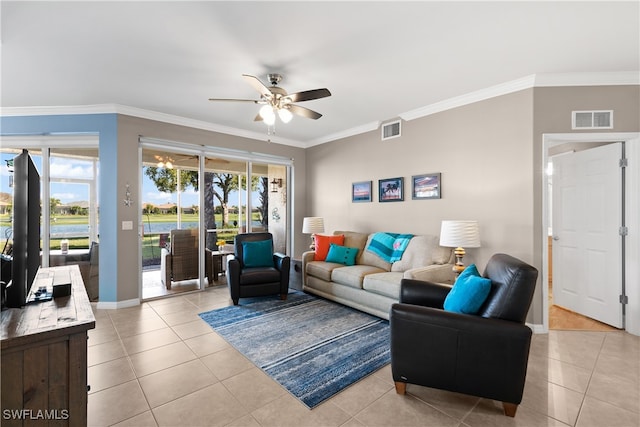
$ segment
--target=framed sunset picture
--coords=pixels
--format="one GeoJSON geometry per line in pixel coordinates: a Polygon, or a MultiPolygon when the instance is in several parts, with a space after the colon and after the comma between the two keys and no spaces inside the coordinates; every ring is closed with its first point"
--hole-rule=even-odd
{"type": "Polygon", "coordinates": [[[361,182],[354,182],[352,185],[352,202],[356,203],[359,202],[372,202],[372,181],[363,181],[361,182]]]}

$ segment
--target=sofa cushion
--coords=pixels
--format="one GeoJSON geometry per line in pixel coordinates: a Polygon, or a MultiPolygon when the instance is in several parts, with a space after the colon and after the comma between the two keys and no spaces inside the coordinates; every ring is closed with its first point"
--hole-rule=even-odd
{"type": "Polygon", "coordinates": [[[329,251],[326,258],[326,262],[337,263],[343,264],[349,266],[354,265],[356,257],[358,253],[358,249],[344,246],[337,245],[331,242],[330,246],[329,251]]]}
{"type": "Polygon", "coordinates": [[[396,299],[399,299],[400,293],[400,284],[403,277],[403,272],[383,272],[385,273],[370,274],[365,277],[363,283],[363,287],[366,291],[377,294],[396,299]]]}
{"type": "Polygon", "coordinates": [[[331,281],[332,271],[336,268],[343,267],[343,265],[335,263],[330,263],[323,261],[311,261],[306,264],[306,274],[320,279],[326,281],[331,281]]]}
{"type": "Polygon", "coordinates": [[[331,274],[331,281],[343,285],[360,289],[363,287],[363,280],[366,275],[383,272],[384,271],[376,267],[365,265],[355,265],[351,266],[342,266],[333,270],[331,274]]]}
{"type": "Polygon", "coordinates": [[[390,270],[391,271],[401,272],[415,268],[427,266],[433,264],[444,264],[448,262],[450,257],[451,252],[451,248],[444,248],[439,246],[439,237],[432,235],[417,235],[411,239],[403,255],[401,260],[394,262],[390,270]]]}
{"type": "Polygon", "coordinates": [[[314,236],[315,242],[315,248],[314,261],[324,261],[328,253],[331,243],[339,245],[344,245],[344,235],[320,235],[318,234],[314,236]]]}
{"type": "MultiPolygon", "coordinates": [[[[365,249],[358,261],[358,264],[362,264],[374,266],[380,268],[385,271],[391,271],[392,264],[385,261],[375,253],[365,249]]],[[[373,238],[373,234],[370,234],[367,239],[365,248],[369,246],[373,238]]]]}
{"type": "Polygon", "coordinates": [[[358,248],[358,254],[356,258],[356,264],[361,264],[360,260],[364,250],[368,235],[364,233],[355,232],[351,231],[335,231],[333,235],[339,235],[341,234],[345,236],[343,245],[349,247],[358,248]]]}

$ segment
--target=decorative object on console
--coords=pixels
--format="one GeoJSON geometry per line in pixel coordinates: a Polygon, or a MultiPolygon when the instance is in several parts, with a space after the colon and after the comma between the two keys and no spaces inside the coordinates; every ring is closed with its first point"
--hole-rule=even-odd
{"type": "Polygon", "coordinates": [[[302,233],[307,234],[311,234],[311,242],[310,249],[313,250],[315,249],[315,234],[324,233],[324,221],[322,217],[305,217],[303,220],[303,224],[302,233]]]}
{"type": "Polygon", "coordinates": [[[404,177],[398,177],[396,178],[392,178],[379,180],[379,202],[389,202],[404,201],[404,177]]]}
{"type": "Polygon", "coordinates": [[[432,174],[427,174],[412,176],[412,199],[416,200],[429,199],[437,199],[441,198],[441,173],[430,173],[432,174]]]}
{"type": "Polygon", "coordinates": [[[354,182],[352,185],[352,202],[372,202],[372,181],[364,181],[362,182],[354,182]]]}
{"type": "Polygon", "coordinates": [[[462,260],[466,252],[463,247],[470,248],[477,248],[481,246],[480,242],[478,221],[473,220],[443,220],[441,226],[440,241],[440,245],[446,247],[451,247],[455,248],[454,253],[456,257],[456,262],[452,270],[458,275],[465,269],[462,260]]]}

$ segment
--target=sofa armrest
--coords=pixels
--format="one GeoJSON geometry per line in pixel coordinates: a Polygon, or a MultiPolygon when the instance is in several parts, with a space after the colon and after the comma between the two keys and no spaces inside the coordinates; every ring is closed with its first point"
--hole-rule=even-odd
{"type": "Polygon", "coordinates": [[[301,258],[302,268],[302,280],[303,288],[306,284],[306,264],[314,260],[315,251],[307,251],[303,253],[301,258]]]}
{"type": "Polygon", "coordinates": [[[441,283],[451,285],[455,282],[455,274],[453,271],[453,264],[432,264],[432,265],[410,269],[405,271],[402,278],[408,279],[419,280],[437,283],[441,283]]]}

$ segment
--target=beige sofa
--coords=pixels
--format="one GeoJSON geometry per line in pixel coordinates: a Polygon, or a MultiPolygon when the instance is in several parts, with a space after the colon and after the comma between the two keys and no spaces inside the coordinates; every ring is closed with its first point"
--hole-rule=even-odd
{"type": "Polygon", "coordinates": [[[343,304],[385,319],[389,319],[389,311],[392,304],[398,302],[401,279],[405,278],[430,281],[439,283],[452,284],[454,279],[453,267],[454,257],[452,249],[440,247],[438,236],[428,235],[416,235],[410,241],[400,260],[392,263],[387,262],[374,253],[366,249],[373,235],[349,231],[335,231],[334,235],[344,234],[344,246],[359,248],[355,265],[349,266],[323,261],[315,261],[313,251],[303,253],[302,262],[303,290],[343,304]]]}

